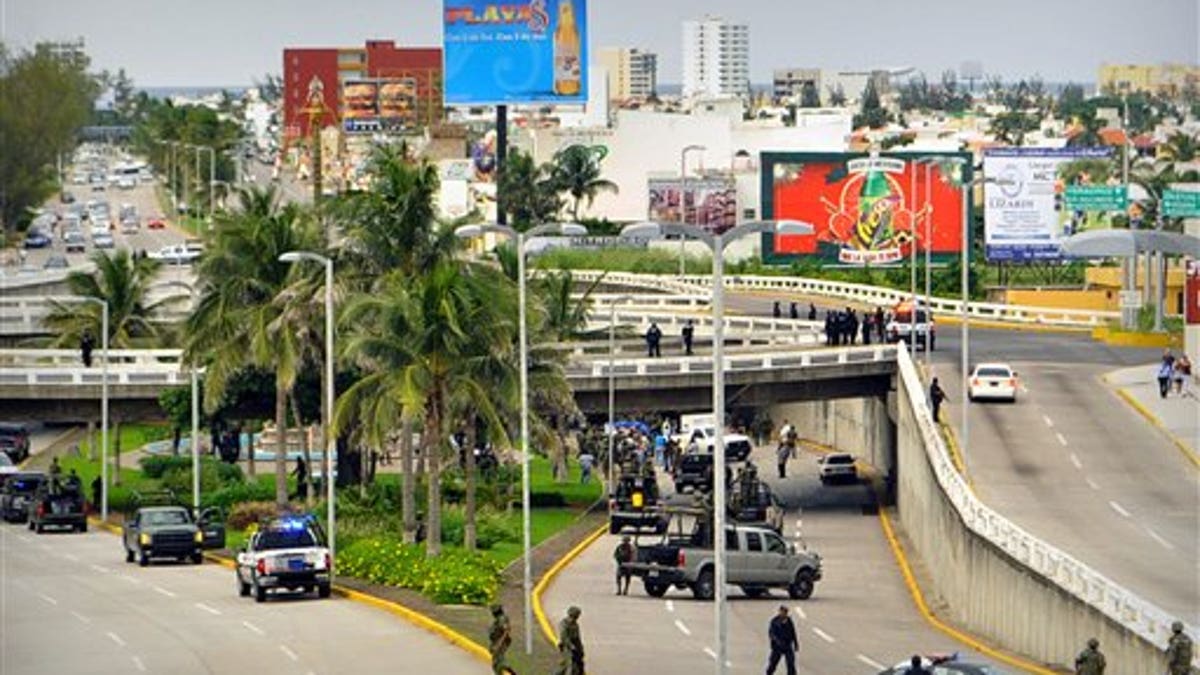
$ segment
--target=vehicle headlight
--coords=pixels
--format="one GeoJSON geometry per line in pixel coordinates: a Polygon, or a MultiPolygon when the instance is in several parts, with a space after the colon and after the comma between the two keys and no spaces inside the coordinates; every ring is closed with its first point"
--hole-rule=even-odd
{"type": "Polygon", "coordinates": [[[194,541],[197,543],[203,543],[204,536],[202,531],[197,530],[194,535],[194,541]]]}
{"type": "Polygon", "coordinates": [[[139,543],[142,545],[150,545],[152,541],[152,536],[148,533],[140,533],[139,538],[139,543]]]}

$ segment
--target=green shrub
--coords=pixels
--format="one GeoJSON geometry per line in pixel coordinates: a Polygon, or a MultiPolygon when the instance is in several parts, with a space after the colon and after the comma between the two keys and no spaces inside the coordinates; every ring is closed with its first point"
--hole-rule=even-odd
{"type": "MultiPolygon", "coordinates": [[[[162,487],[173,491],[178,495],[190,495],[193,488],[192,467],[190,463],[185,467],[171,467],[163,473],[161,479],[162,487]]],[[[216,491],[223,487],[221,482],[216,464],[212,462],[202,462],[200,466],[200,488],[203,493],[216,491]]]]}
{"type": "Polygon", "coordinates": [[[226,527],[231,530],[243,530],[250,525],[276,516],[280,513],[277,505],[272,501],[239,502],[232,507],[226,520],[226,527]]]}
{"type": "Polygon", "coordinates": [[[464,604],[483,605],[494,599],[501,580],[501,565],[483,555],[448,549],[435,559],[427,559],[423,545],[404,544],[391,537],[359,539],[338,552],[337,566],[341,573],[374,583],[417,590],[433,601],[442,604],[464,604]]]}
{"type": "Polygon", "coordinates": [[[222,484],[238,484],[245,481],[244,473],[239,465],[222,462],[209,459],[215,464],[218,478],[222,484]]]}
{"type": "MultiPolygon", "coordinates": [[[[491,549],[498,543],[520,541],[520,529],[516,520],[507,518],[502,514],[490,508],[481,508],[476,511],[476,546],[482,550],[491,549]]],[[[442,510],[442,543],[461,547],[465,541],[465,508],[458,506],[444,506],[442,510]]]]}
{"type": "Polygon", "coordinates": [[[140,458],[139,463],[144,474],[147,478],[160,479],[168,470],[177,469],[185,469],[190,471],[192,463],[190,455],[186,456],[160,455],[148,455],[140,458]]]}
{"type": "Polygon", "coordinates": [[[556,507],[564,507],[568,504],[565,496],[560,492],[531,491],[530,496],[530,502],[531,508],[556,507]]]}
{"type": "Polygon", "coordinates": [[[261,501],[273,500],[275,495],[273,485],[265,482],[244,482],[226,486],[211,492],[202,492],[201,499],[202,506],[216,506],[228,511],[236,504],[240,502],[261,501]]]}

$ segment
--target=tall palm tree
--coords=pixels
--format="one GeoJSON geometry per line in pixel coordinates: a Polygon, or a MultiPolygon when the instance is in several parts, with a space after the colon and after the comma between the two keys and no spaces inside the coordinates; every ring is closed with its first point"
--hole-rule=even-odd
{"type": "Polygon", "coordinates": [[[573,220],[578,221],[581,203],[585,198],[589,207],[596,196],[602,192],[618,193],[619,189],[615,183],[601,177],[600,159],[592,149],[582,145],[570,145],[558,151],[555,156],[553,175],[558,188],[569,193],[573,199],[572,212],[573,220]]]}
{"type": "Polygon", "coordinates": [[[279,255],[290,250],[317,250],[323,248],[320,235],[305,211],[294,203],[280,207],[274,190],[252,188],[240,193],[241,208],[221,217],[207,251],[196,272],[201,290],[199,305],[188,322],[185,358],[189,363],[207,366],[205,405],[210,410],[217,408],[233,375],[249,367],[262,367],[275,371],[275,422],[278,438],[275,459],[276,502],[282,505],[287,503],[286,439],[288,397],[304,358],[303,328],[294,324],[296,313],[288,311],[287,296],[281,296],[301,270],[278,260],[279,255]]]}
{"type": "Polygon", "coordinates": [[[555,219],[562,210],[563,202],[559,195],[559,187],[555,177],[553,164],[537,165],[532,155],[515,150],[509,156],[499,176],[498,184],[499,198],[498,208],[508,213],[514,226],[520,230],[555,219]]]}
{"type": "MultiPolygon", "coordinates": [[[[66,282],[71,295],[107,300],[109,313],[109,341],[112,348],[128,348],[149,341],[160,334],[160,328],[154,321],[156,313],[166,304],[179,299],[177,295],[168,295],[151,303],[149,293],[161,264],[157,260],[133,257],[127,249],[113,252],[97,251],[90,257],[96,268],[93,273],[73,272],[68,275],[66,282]]],[[[83,335],[89,332],[99,343],[102,330],[102,307],[95,303],[63,302],[54,301],[45,322],[56,333],[51,343],[55,347],[77,346],[83,335]]]]}

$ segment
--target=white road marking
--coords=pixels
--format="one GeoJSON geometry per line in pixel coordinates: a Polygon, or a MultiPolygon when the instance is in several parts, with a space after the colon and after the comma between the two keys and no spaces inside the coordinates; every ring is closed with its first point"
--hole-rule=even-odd
{"type": "Polygon", "coordinates": [[[1067,439],[1060,432],[1056,432],[1056,437],[1059,443],[1064,447],[1068,445],[1067,439]]]}
{"type": "Polygon", "coordinates": [[[299,661],[298,655],[286,646],[281,644],[279,647],[281,651],[293,661],[299,661]]]}
{"type": "Polygon", "coordinates": [[[82,622],[86,624],[92,621],[87,617],[78,612],[71,610],[70,614],[82,622]]]}
{"type": "Polygon", "coordinates": [[[691,635],[691,631],[681,620],[677,619],[674,622],[675,626],[685,635],[691,635]]]}
{"type": "Polygon", "coordinates": [[[666,608],[668,612],[674,612],[674,605],[672,600],[669,599],[665,601],[666,608]]]}
{"type": "Polygon", "coordinates": [[[175,593],[158,586],[154,586],[154,590],[159,593],[163,595],[172,598],[178,597],[175,593]]]}
{"type": "Polygon", "coordinates": [[[133,584],[137,585],[141,584],[141,580],[135,577],[128,575],[122,573],[119,577],[124,580],[133,584]]]}
{"type": "Polygon", "coordinates": [[[807,616],[804,610],[801,606],[797,605],[793,607],[794,610],[801,620],[807,620],[807,616]]]}
{"type": "Polygon", "coordinates": [[[79,562],[78,557],[72,554],[62,554],[61,557],[71,562],[79,562]]]}
{"type": "Polygon", "coordinates": [[[1075,453],[1070,453],[1070,460],[1076,469],[1082,469],[1082,464],[1078,457],[1075,453]]]}
{"type": "Polygon", "coordinates": [[[1094,490],[1099,490],[1100,488],[1099,484],[1089,477],[1085,477],[1086,483],[1094,490]]]}
{"type": "Polygon", "coordinates": [[[147,671],[146,667],[140,658],[135,655],[132,659],[135,666],[140,672],[145,672],[147,671]]]}
{"type": "Polygon", "coordinates": [[[1043,415],[1043,419],[1047,426],[1053,428],[1054,426],[1052,419],[1045,415],[1043,415]]]}
{"type": "Polygon", "coordinates": [[[207,612],[214,615],[221,615],[220,611],[212,607],[200,602],[193,603],[197,608],[207,612]]]}
{"type": "Polygon", "coordinates": [[[1173,550],[1175,547],[1168,541],[1162,537],[1151,528],[1145,528],[1150,536],[1161,545],[1169,550],[1173,550]]]}
{"type": "MultiPolygon", "coordinates": [[[[717,659],[717,655],[713,649],[709,647],[705,647],[704,650],[705,653],[715,660],[717,659]]],[[[727,668],[732,668],[733,665],[732,662],[727,660],[726,665],[727,668]]]]}
{"type": "Polygon", "coordinates": [[[252,623],[248,621],[242,621],[242,625],[253,632],[261,636],[266,634],[263,630],[252,623]]]}
{"type": "Polygon", "coordinates": [[[90,568],[97,572],[102,573],[107,573],[111,572],[111,569],[95,564],[90,564],[90,568]]]}
{"type": "Polygon", "coordinates": [[[1131,517],[1131,514],[1124,508],[1120,504],[1115,501],[1110,500],[1109,505],[1118,513],[1123,516],[1127,518],[1131,517]]]}
{"type": "Polygon", "coordinates": [[[828,643],[832,643],[837,642],[835,638],[822,630],[818,627],[813,627],[812,630],[816,635],[828,643]]]}
{"type": "Polygon", "coordinates": [[[116,633],[109,631],[111,632],[107,632],[107,636],[114,641],[117,645],[122,647],[126,646],[126,642],[118,635],[116,633]]]}
{"type": "Polygon", "coordinates": [[[887,668],[879,663],[862,654],[858,654],[856,657],[858,660],[874,670],[884,670],[887,668]]]}
{"type": "Polygon", "coordinates": [[[58,601],[54,598],[43,593],[39,593],[39,595],[43,600],[52,605],[58,605],[58,601]]]}

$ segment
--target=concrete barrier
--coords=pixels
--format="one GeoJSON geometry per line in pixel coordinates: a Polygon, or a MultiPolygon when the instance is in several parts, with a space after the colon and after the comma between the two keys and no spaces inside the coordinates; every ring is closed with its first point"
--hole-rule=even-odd
{"type": "Polygon", "coordinates": [[[787,420],[797,429],[802,437],[852,454],[876,467],[894,466],[894,458],[885,456],[895,445],[895,426],[889,414],[887,401],[881,398],[850,398],[846,399],[830,399],[776,404],[769,409],[772,422],[778,428],[787,420]]]}

